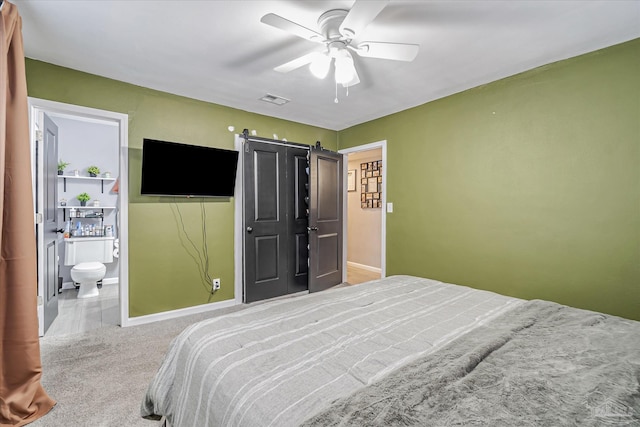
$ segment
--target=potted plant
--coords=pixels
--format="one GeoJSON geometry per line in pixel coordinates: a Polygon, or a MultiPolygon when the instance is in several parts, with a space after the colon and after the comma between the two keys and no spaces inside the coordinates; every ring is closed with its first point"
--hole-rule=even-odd
{"type": "Polygon", "coordinates": [[[63,175],[64,169],[70,164],[59,159],[58,166],[58,175],[63,175]]]}
{"type": "Polygon", "coordinates": [[[100,173],[100,169],[96,166],[91,166],[87,168],[87,171],[91,177],[97,177],[100,173]]]}
{"type": "Polygon", "coordinates": [[[85,192],[80,194],[76,197],[80,202],[81,207],[82,206],[86,206],[87,201],[90,200],[90,196],[85,192]]]}

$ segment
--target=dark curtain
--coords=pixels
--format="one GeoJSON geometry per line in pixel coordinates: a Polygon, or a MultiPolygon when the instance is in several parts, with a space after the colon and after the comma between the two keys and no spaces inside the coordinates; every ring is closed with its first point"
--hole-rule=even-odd
{"type": "Polygon", "coordinates": [[[36,420],[51,410],[55,403],[45,392],[40,383],[42,371],[38,333],[36,247],[28,118],[28,106],[21,22],[16,6],[4,0],[1,11],[0,28],[0,203],[3,207],[0,228],[0,426],[21,426],[36,420]]]}

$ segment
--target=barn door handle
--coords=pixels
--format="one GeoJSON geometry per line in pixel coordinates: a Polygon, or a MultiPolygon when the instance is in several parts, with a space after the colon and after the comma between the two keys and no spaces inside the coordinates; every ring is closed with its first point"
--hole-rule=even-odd
{"type": "Polygon", "coordinates": [[[312,231],[318,231],[318,227],[307,227],[307,229],[309,232],[312,231]]]}
{"type": "Polygon", "coordinates": [[[248,233],[251,233],[253,230],[253,228],[249,226],[246,228],[246,229],[248,233]]]}

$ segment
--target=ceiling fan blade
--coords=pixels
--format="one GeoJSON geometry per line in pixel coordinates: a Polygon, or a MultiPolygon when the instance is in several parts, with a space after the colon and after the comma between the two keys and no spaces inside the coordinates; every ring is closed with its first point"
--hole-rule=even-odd
{"type": "Polygon", "coordinates": [[[293,60],[281,65],[274,68],[274,70],[283,73],[287,73],[310,63],[319,55],[319,52],[313,52],[297,58],[293,60]]]}
{"type": "Polygon", "coordinates": [[[355,36],[360,34],[369,23],[373,21],[378,14],[385,8],[389,0],[378,1],[360,0],[355,2],[342,23],[339,28],[340,34],[349,39],[353,39],[355,36]]]}
{"type": "Polygon", "coordinates": [[[324,38],[321,34],[286,19],[278,15],[271,13],[265,15],[261,18],[261,22],[289,33],[308,40],[316,42],[323,42],[324,38]]]}
{"type": "Polygon", "coordinates": [[[376,58],[412,62],[418,54],[419,49],[419,45],[413,44],[374,42],[366,41],[361,43],[354,49],[359,56],[364,57],[376,58]]]}

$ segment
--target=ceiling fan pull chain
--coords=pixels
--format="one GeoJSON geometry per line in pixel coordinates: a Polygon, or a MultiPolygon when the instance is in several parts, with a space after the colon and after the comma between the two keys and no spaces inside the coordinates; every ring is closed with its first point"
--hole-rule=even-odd
{"type": "Polygon", "coordinates": [[[339,83],[335,82],[335,96],[334,103],[339,103],[338,96],[338,84],[339,83]]]}

